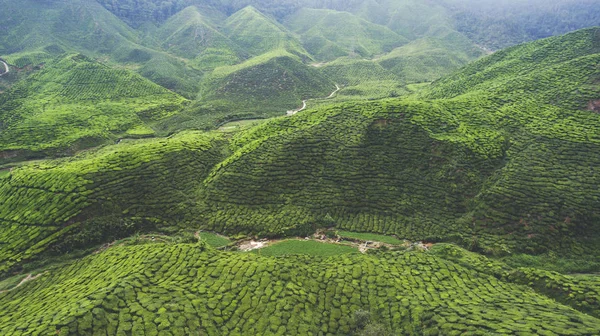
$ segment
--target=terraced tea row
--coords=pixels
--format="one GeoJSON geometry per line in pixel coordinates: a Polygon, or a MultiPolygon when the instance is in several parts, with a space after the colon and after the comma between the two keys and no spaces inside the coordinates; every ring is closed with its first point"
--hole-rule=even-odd
{"type": "Polygon", "coordinates": [[[454,241],[474,250],[501,255],[515,251],[537,253],[553,250],[584,260],[598,256],[598,170],[600,152],[595,134],[600,127],[600,114],[571,107],[593,97],[597,68],[594,45],[596,30],[592,29],[538,43],[543,50],[532,51],[527,45],[514,48],[507,56],[490,56],[499,62],[486,66],[489,78],[469,77],[470,67],[463,73],[437,83],[415,99],[341,104],[302,112],[292,117],[271,120],[228,137],[229,145],[192,132],[148,144],[152,149],[163,143],[179,144],[147,159],[143,149],[129,151],[110,146],[106,151],[115,151],[107,164],[102,155],[87,156],[85,165],[111,166],[106,174],[81,175],[80,160],[46,163],[16,171],[1,182],[5,195],[13,195],[0,209],[7,224],[6,234],[20,238],[6,241],[7,268],[45,250],[54,241],[54,251],[64,252],[112,238],[106,232],[128,233],[155,229],[171,231],[186,226],[224,233],[269,236],[304,236],[322,227],[334,226],[351,231],[391,234],[414,241],[454,241]],[[451,94],[462,80],[474,81],[473,92],[442,99],[437,94],[451,94]],[[561,74],[562,87],[543,80],[536,87],[533,80],[547,75],[550,68],[561,74]],[[519,63],[522,73],[509,82],[502,74],[511,72],[510,65],[520,58],[536,72],[519,63]],[[512,82],[527,81],[531,92],[523,96],[508,89],[512,82]],[[551,50],[555,44],[565,48],[571,44],[580,51],[579,58],[569,59],[574,53],[551,50]],[[554,103],[544,92],[558,93],[571,99],[554,103]],[[479,88],[488,87],[493,94],[483,97],[479,88]],[[27,249],[26,236],[35,237],[27,249]],[[541,99],[534,107],[530,97],[541,99]],[[33,209],[33,204],[48,204],[33,209]],[[555,131],[554,125],[565,126],[555,131]]]}
{"type": "Polygon", "coordinates": [[[483,251],[500,254],[512,251],[543,252],[550,248],[588,258],[598,256],[597,241],[599,213],[598,171],[600,115],[584,109],[590,100],[598,99],[598,29],[589,29],[564,36],[513,48],[489,57],[438,83],[417,96],[428,100],[392,100],[360,104],[352,103],[302,113],[290,119],[267,122],[234,138],[233,155],[215,168],[205,183],[207,203],[211,209],[209,227],[222,231],[254,231],[275,235],[310,231],[322,225],[328,213],[337,227],[357,231],[389,233],[413,240],[452,240],[483,251]],[[515,91],[515,87],[527,88],[527,92],[515,91]],[[295,219],[293,226],[286,219],[291,216],[295,219]],[[458,96],[465,87],[472,90],[458,96]]]}

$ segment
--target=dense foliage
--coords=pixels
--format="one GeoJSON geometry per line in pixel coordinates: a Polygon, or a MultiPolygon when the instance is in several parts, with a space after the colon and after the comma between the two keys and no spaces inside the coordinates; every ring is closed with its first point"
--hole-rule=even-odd
{"type": "MultiPolygon", "coordinates": [[[[347,335],[361,331],[356,311],[370,312],[370,319],[382,325],[379,329],[393,329],[397,335],[509,334],[570,335],[594,334],[600,326],[600,320],[557,302],[524,286],[491,275],[452,259],[464,251],[456,249],[445,250],[442,257],[435,254],[416,252],[382,254],[377,256],[348,254],[331,257],[303,256],[272,258],[250,254],[213,252],[198,244],[146,244],[134,246],[119,246],[70,264],[51,269],[18,288],[0,294],[0,332],[9,335],[34,334],[83,335],[100,334],[187,335],[191,334],[264,335],[347,335]]],[[[578,289],[598,292],[598,282],[579,283],[578,289]]],[[[567,281],[572,281],[572,277],[562,277],[567,281]]]]}
{"type": "Polygon", "coordinates": [[[12,170],[8,175],[0,180],[0,196],[3,201],[0,211],[0,273],[4,273],[13,266],[43,253],[62,254],[127,236],[136,232],[187,224],[192,228],[198,216],[194,211],[194,204],[198,201],[193,197],[198,185],[192,181],[207,175],[211,167],[222,159],[219,139],[193,132],[187,132],[167,139],[126,141],[118,145],[108,147],[72,158],[54,161],[46,161],[12,170]]]}
{"type": "Polygon", "coordinates": [[[590,100],[597,99],[598,29],[590,29],[500,52],[436,83],[420,95],[429,101],[390,101],[359,104],[353,103],[306,112],[294,118],[274,120],[240,135],[234,141],[234,154],[216,167],[205,182],[207,203],[215,210],[208,225],[215,230],[259,230],[263,233],[281,234],[291,229],[286,218],[295,217],[295,228],[311,231],[329,213],[340,228],[396,234],[402,237],[431,240],[449,239],[493,253],[507,253],[512,250],[541,252],[549,248],[597,256],[598,191],[596,187],[598,149],[597,142],[599,115],[586,109],[590,100]]]}
{"type": "MultiPolygon", "coordinates": [[[[51,248],[60,253],[109,239],[101,234],[95,237],[93,227],[104,226],[122,234],[153,228],[170,230],[185,226],[232,234],[248,233],[270,236],[306,235],[322,227],[334,226],[353,231],[392,234],[412,240],[452,241],[475,250],[498,255],[514,252],[540,253],[552,250],[585,259],[598,256],[598,171],[598,139],[599,115],[587,109],[589,100],[597,99],[598,29],[591,29],[498,52],[434,84],[412,98],[359,103],[352,102],[303,112],[291,118],[276,118],[232,136],[226,148],[194,132],[167,139],[119,145],[105,149],[119,158],[110,169],[92,176],[62,172],[86,171],[80,165],[97,165],[107,155],[102,151],[71,160],[48,163],[20,168],[4,177],[2,185],[7,201],[1,205],[7,237],[16,233],[23,237],[6,245],[5,260],[12,260],[5,269],[51,248]],[[164,152],[140,174],[139,169],[123,169],[163,143],[174,144],[170,152],[164,152]],[[182,137],[195,145],[191,149],[179,148],[182,137]],[[29,236],[41,244],[32,248],[27,242],[29,236]],[[43,223],[44,234],[38,234],[38,220],[43,223]],[[124,226],[130,227],[123,232],[113,228],[124,226]],[[112,200],[96,203],[92,200],[112,200]]],[[[224,77],[236,71],[221,68],[224,77]]]]}
{"type": "Polygon", "coordinates": [[[595,7],[578,20],[569,16],[593,7],[588,0],[560,0],[550,11],[537,0],[519,6],[515,0],[468,2],[464,0],[333,1],[311,0],[74,0],[70,1],[0,0],[0,56],[10,72],[0,77],[0,334],[5,335],[393,335],[478,335],[501,334],[546,335],[595,335],[600,329],[600,283],[597,275],[565,273],[600,271],[600,27],[504,49],[454,71],[493,48],[594,24],[598,13],[595,7]],[[275,238],[264,248],[248,253],[232,252],[266,242],[259,238],[275,238]],[[287,117],[285,112],[308,104],[308,109],[287,117]],[[489,19],[488,9],[498,4],[498,18],[489,19]],[[385,243],[379,250],[366,240],[385,243]]]}
{"type": "MultiPolygon", "coordinates": [[[[468,0],[438,0],[425,3],[416,0],[380,1],[332,1],[312,0],[290,1],[252,0],[177,0],[163,1],[149,0],[123,1],[105,0],[41,1],[27,0],[20,2],[1,0],[0,24],[7,33],[0,34],[0,56],[21,71],[28,73],[36,66],[40,66],[65,53],[82,53],[110,66],[124,67],[194,102],[184,115],[176,117],[156,129],[166,134],[191,127],[199,129],[213,128],[228,120],[284,114],[286,110],[299,107],[301,100],[322,97],[326,87],[334,87],[310,68],[316,62],[333,61],[336,71],[353,72],[357,62],[374,62],[374,67],[382,66],[385,74],[373,80],[345,86],[339,101],[403,95],[407,91],[390,81],[390,76],[402,84],[432,81],[481,56],[485,48],[496,48],[489,41],[493,40],[505,45],[565,32],[572,29],[597,24],[597,10],[591,10],[578,21],[567,13],[582,12],[594,6],[587,0],[570,0],[554,9],[543,11],[550,6],[519,6],[509,1],[501,6],[504,16],[519,17],[512,26],[502,17],[503,30],[489,20],[490,1],[472,7],[468,0]],[[280,56],[290,53],[297,64],[275,65],[266,63],[276,54],[280,56]],[[536,19],[537,15],[552,12],[551,19],[536,19]],[[296,79],[302,80],[311,91],[298,84],[296,79]],[[342,57],[349,57],[352,61],[336,62],[342,57]],[[231,77],[223,76],[223,66],[231,77]],[[523,11],[521,16],[511,14],[523,11]]],[[[6,85],[0,82],[0,90],[6,85]]]]}

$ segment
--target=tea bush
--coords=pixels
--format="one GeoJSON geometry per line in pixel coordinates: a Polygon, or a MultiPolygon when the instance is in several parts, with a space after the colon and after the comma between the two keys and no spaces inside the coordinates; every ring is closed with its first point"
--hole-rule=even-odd
{"type": "MultiPolygon", "coordinates": [[[[194,244],[152,245],[120,246],[49,271],[40,277],[10,291],[0,294],[0,333],[7,335],[33,335],[44,334],[75,335],[111,334],[184,335],[190,334],[269,335],[347,335],[356,330],[355,312],[359,310],[369,312],[372,320],[379,324],[378,330],[386,329],[400,335],[423,334],[432,335],[471,334],[475,335],[506,334],[582,335],[595,333],[600,327],[600,320],[560,304],[523,286],[514,284],[427,253],[418,252],[372,255],[349,254],[330,257],[301,256],[280,258],[266,257],[249,254],[215,252],[194,244]]],[[[364,328],[374,329],[375,324],[364,328]]]]}

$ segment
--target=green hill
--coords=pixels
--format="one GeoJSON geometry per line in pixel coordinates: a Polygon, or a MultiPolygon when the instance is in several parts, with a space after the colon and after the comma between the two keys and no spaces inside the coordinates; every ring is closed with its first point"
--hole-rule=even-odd
{"type": "Polygon", "coordinates": [[[407,93],[403,79],[395,75],[372,60],[368,60],[352,58],[340,58],[317,68],[326,76],[342,87],[340,91],[331,99],[321,101],[320,104],[328,104],[332,102],[336,102],[369,99],[377,99],[400,96],[407,93]]]}
{"type": "Polygon", "coordinates": [[[0,2],[3,9],[0,19],[1,24],[5,28],[4,33],[0,35],[0,54],[5,55],[29,51],[37,51],[52,54],[54,50],[74,48],[96,52],[115,52],[119,49],[130,48],[132,43],[136,38],[135,32],[120,20],[94,1],[78,0],[68,2],[44,2],[29,0],[18,2],[4,0],[0,2]],[[51,45],[53,50],[43,49],[51,45]]]}
{"type": "Polygon", "coordinates": [[[453,21],[447,8],[441,2],[426,2],[415,0],[403,0],[401,1],[354,1],[355,5],[348,9],[351,12],[358,16],[373,22],[387,27],[393,31],[411,40],[414,40],[426,36],[435,36],[438,30],[444,30],[453,29],[453,21]]]}
{"type": "Polygon", "coordinates": [[[309,55],[302,47],[300,42],[283,26],[251,6],[248,6],[229,17],[226,21],[223,30],[230,39],[243,48],[250,54],[256,56],[269,52],[282,49],[305,59],[310,59],[309,55]]]}
{"type": "Polygon", "coordinates": [[[343,56],[356,55],[363,57],[369,57],[391,51],[392,49],[408,42],[408,40],[383,26],[377,25],[361,19],[349,13],[326,10],[308,9],[304,8],[285,20],[285,24],[295,33],[300,35],[304,46],[317,60],[330,61],[343,56]]]}
{"type": "Polygon", "coordinates": [[[501,50],[449,73],[483,53],[455,26],[462,0],[418,1],[286,1],[101,0],[43,1],[1,2],[0,56],[10,64],[10,73],[0,79],[0,335],[557,335],[595,335],[600,328],[600,276],[600,244],[600,28],[590,28],[501,50]],[[267,121],[244,121],[245,127],[205,132],[229,120],[273,117],[267,121]],[[285,111],[302,106],[303,99],[315,107],[287,117],[285,111]],[[268,247],[247,253],[243,247],[263,244],[268,247]],[[370,240],[394,243],[376,247],[370,240]],[[330,26],[342,27],[335,35],[330,26]]]}
{"type": "Polygon", "coordinates": [[[199,212],[195,205],[198,201],[195,196],[202,180],[214,165],[223,159],[219,138],[198,133],[187,132],[165,139],[131,140],[97,150],[83,153],[73,158],[41,162],[14,169],[0,177],[0,197],[4,200],[0,209],[0,273],[4,273],[16,264],[44,256],[60,255],[133,234],[138,231],[157,230],[182,226],[198,226],[199,212]]]}
{"type": "Polygon", "coordinates": [[[157,34],[157,38],[161,40],[163,48],[170,52],[187,59],[193,60],[194,67],[202,69],[213,69],[219,66],[232,65],[240,62],[240,57],[243,53],[242,49],[238,47],[231,41],[214,27],[206,17],[195,7],[188,7],[169,19],[165,24],[160,27],[157,34]]]}
{"type": "Polygon", "coordinates": [[[243,63],[231,66],[219,67],[205,77],[199,99],[182,113],[162,122],[160,126],[166,133],[188,128],[211,129],[229,120],[253,118],[260,118],[285,115],[286,111],[302,107],[302,100],[313,98],[327,97],[335,88],[335,84],[316,69],[302,63],[298,57],[283,50],[278,50],[249,59],[243,63]]]}
{"type": "MultiPolygon", "coordinates": [[[[134,218],[154,218],[168,227],[180,225],[233,234],[250,233],[268,236],[305,235],[318,228],[333,225],[344,230],[390,234],[412,240],[451,241],[488,254],[561,252],[564,257],[591,260],[598,255],[598,205],[597,174],[599,114],[588,109],[598,98],[599,29],[595,28],[511,48],[487,57],[435,83],[409,99],[358,103],[352,102],[306,111],[292,117],[274,119],[233,136],[227,150],[219,147],[198,175],[176,174],[190,188],[169,202],[158,201],[161,194],[132,192],[125,200],[109,197],[137,209],[134,218]],[[169,205],[169,209],[148,207],[148,203],[169,205]]],[[[167,98],[181,104],[184,100],[169,92],[156,102],[143,98],[120,98],[125,89],[115,85],[102,91],[95,86],[60,86],[61,80],[78,78],[80,69],[91,69],[102,75],[107,68],[74,55],[37,73],[38,85],[28,88],[34,98],[37,91],[62,93],[78,92],[81,98],[113,95],[119,101],[164,105],[160,108],[128,114],[132,119],[107,118],[126,129],[139,130],[140,120],[165,117],[167,98]],[[58,73],[61,65],[71,70],[58,73]],[[42,81],[52,76],[52,83],[42,81]]],[[[38,185],[47,179],[36,175],[45,173],[53,181],[53,171],[72,170],[81,164],[76,160],[52,163],[52,169],[26,166],[9,174],[2,184],[6,195],[18,195],[12,182],[26,183],[25,191],[57,189],[38,185]]],[[[279,69],[290,74],[294,65],[306,69],[294,56],[267,58],[250,67],[219,68],[216,72],[231,82],[240,74],[251,74],[254,69],[279,69]]],[[[31,193],[9,198],[0,208],[9,224],[30,216],[31,193]]],[[[48,226],[59,228],[71,218],[36,200],[36,213],[50,211],[51,216],[40,215],[48,226]]],[[[131,94],[159,88],[140,79],[140,88],[126,86],[131,94]]],[[[166,174],[145,176],[142,185],[153,186],[166,174]]],[[[58,182],[61,189],[80,190],[80,182],[58,182]]],[[[15,106],[15,111],[25,111],[35,100],[25,99],[15,106]]],[[[130,208],[106,212],[127,219],[130,208]]],[[[227,114],[208,114],[197,118],[206,122],[227,114]]],[[[182,126],[186,120],[176,116],[164,120],[182,126]]],[[[44,252],[49,245],[36,245],[34,254],[44,252]]],[[[68,136],[83,134],[70,124],[68,136]]],[[[92,154],[85,159],[91,164],[100,159],[92,154]]],[[[112,69],[102,76],[126,74],[112,69]]],[[[91,188],[88,197],[102,199],[91,188]]],[[[308,83],[292,77],[290,84],[308,83]]],[[[23,228],[18,225],[6,225],[11,231],[23,228]]],[[[97,213],[88,215],[92,227],[97,213]]],[[[69,226],[77,237],[79,226],[69,226]]],[[[24,237],[22,248],[32,248],[24,237]]],[[[57,245],[64,239],[59,236],[52,239],[57,245]]],[[[110,160],[117,167],[128,163],[110,160]]],[[[175,161],[187,159],[185,155],[178,155],[175,161]]],[[[120,152],[118,145],[107,150],[120,152]]],[[[47,106],[45,113],[55,111],[47,106]]],[[[63,178],[74,178],[68,172],[63,178]]]]}
{"type": "Polygon", "coordinates": [[[129,25],[133,27],[140,28],[147,24],[159,25],[186,8],[190,6],[194,6],[200,9],[203,13],[208,13],[210,17],[220,18],[227,9],[223,1],[217,0],[173,0],[169,1],[155,0],[121,0],[117,1],[107,0],[97,0],[101,5],[124,21],[129,25]]]}
{"type": "Polygon", "coordinates": [[[97,145],[120,136],[137,136],[141,129],[145,135],[152,134],[151,123],[178,112],[185,103],[185,99],[157,85],[130,71],[113,69],[107,66],[93,61],[79,54],[57,59],[18,83],[0,97],[0,151],[3,161],[23,159],[29,157],[62,154],[97,145]]]}
{"type": "Polygon", "coordinates": [[[500,2],[489,0],[477,1],[451,0],[445,0],[456,25],[456,29],[466,35],[475,42],[492,50],[496,50],[520,43],[563,34],[580,29],[598,25],[600,21],[600,9],[594,0],[547,1],[543,0],[531,0],[527,1],[507,0],[500,2]]]}
{"type": "Polygon", "coordinates": [[[474,109],[457,109],[455,115],[465,129],[494,128],[503,135],[507,148],[505,155],[508,163],[497,172],[487,188],[478,196],[480,202],[474,207],[471,219],[483,228],[499,232],[526,235],[533,240],[540,240],[540,245],[549,244],[542,236],[566,236],[593,250],[597,235],[599,215],[597,211],[598,191],[596,187],[598,178],[596,169],[600,140],[597,136],[600,118],[591,104],[599,98],[600,72],[597,66],[600,59],[600,29],[594,28],[576,32],[560,37],[543,40],[507,49],[466,67],[461,71],[434,84],[423,96],[430,98],[445,98],[460,104],[467,101],[476,102],[487,113],[479,113],[474,109]],[[485,104],[485,97],[492,97],[485,104]]]}
{"type": "Polygon", "coordinates": [[[366,231],[393,234],[410,239],[433,240],[454,235],[471,236],[470,225],[456,222],[468,207],[466,200],[473,196],[498,164],[500,160],[483,161],[480,155],[467,147],[435,139],[421,126],[415,123],[419,114],[432,109],[430,104],[391,102],[352,103],[305,112],[293,118],[268,122],[240,136],[236,143],[236,153],[216,167],[206,181],[206,201],[216,210],[211,217],[211,229],[229,231],[258,231],[264,234],[278,235],[297,230],[303,234],[325,224],[324,219],[329,213],[337,227],[355,231],[366,231]]]}
{"type": "MultiPolygon", "coordinates": [[[[222,114],[223,104],[217,103],[215,108],[206,105],[202,99],[207,92],[221,87],[222,82],[211,88],[205,75],[222,66],[243,66],[254,57],[283,51],[299,57],[304,64],[314,60],[335,61],[348,56],[374,58],[388,72],[393,73],[400,83],[394,86],[389,80],[391,74],[385,74],[380,82],[374,81],[356,88],[344,87],[345,99],[371,99],[404,94],[403,84],[434,80],[482,54],[473,41],[489,46],[483,39],[495,35],[489,31],[484,35],[471,33],[480,27],[491,4],[486,2],[466,12],[464,0],[448,0],[432,3],[405,0],[397,2],[357,1],[247,1],[243,2],[184,0],[162,1],[153,0],[131,1],[82,0],[49,2],[28,0],[18,3],[4,0],[0,2],[4,9],[0,16],[0,24],[7,32],[0,35],[0,55],[22,73],[66,53],[81,53],[110,66],[134,71],[148,79],[191,100],[201,98],[190,114],[222,114]],[[465,15],[472,20],[457,20],[465,15]],[[459,34],[457,29],[471,38],[459,34]]],[[[542,33],[523,34],[502,29],[507,41],[514,43],[542,33]]],[[[552,30],[552,34],[565,30],[572,18],[553,12],[553,21],[562,20],[561,29],[552,30]]],[[[573,0],[574,4],[564,7],[577,12],[590,6],[583,0],[573,0]]],[[[515,24],[519,33],[531,24],[521,17],[515,24]]],[[[282,91],[278,95],[294,97],[295,107],[299,106],[296,92],[282,91]]],[[[251,96],[256,93],[250,81],[243,96],[251,96]]],[[[226,115],[247,114],[229,106],[226,115]]],[[[348,72],[354,72],[356,66],[344,60],[333,65],[349,64],[348,72]]],[[[582,22],[592,22],[596,11],[591,11],[582,22]]],[[[522,7],[525,16],[539,6],[522,7]]],[[[3,79],[0,88],[4,92],[10,85],[3,79]]],[[[205,127],[205,122],[197,122],[198,126],[205,127]]]]}
{"type": "Polygon", "coordinates": [[[11,1],[1,1],[0,25],[4,26],[7,33],[0,34],[0,55],[11,64],[19,68],[26,69],[32,65],[39,65],[65,53],[82,53],[89,57],[99,58],[113,66],[125,67],[129,70],[137,70],[145,77],[171,90],[175,90],[189,98],[195,96],[199,80],[198,73],[176,58],[163,52],[152,45],[144,46],[139,33],[128,26],[94,0],[54,1],[50,2],[26,0],[18,3],[11,1]]]}
{"type": "Polygon", "coordinates": [[[488,57],[436,83],[421,95],[423,100],[387,101],[376,103],[349,104],[307,112],[290,119],[275,120],[239,136],[232,156],[215,168],[206,182],[207,203],[220,210],[213,215],[210,225],[217,230],[246,230],[278,235],[295,229],[309,231],[329,214],[337,226],[349,230],[387,233],[418,240],[454,240],[491,253],[506,251],[542,252],[550,248],[577,254],[597,255],[598,219],[597,171],[599,114],[586,108],[598,98],[598,29],[589,29],[564,36],[515,47],[488,57]],[[286,219],[290,217],[296,218],[292,227],[286,219]]]}
{"type": "Polygon", "coordinates": [[[483,51],[464,36],[456,32],[449,32],[445,35],[440,35],[437,37],[426,37],[412,42],[396,49],[378,59],[377,62],[386,69],[395,74],[406,82],[429,82],[451,73],[470,62],[483,56],[483,51]]]}

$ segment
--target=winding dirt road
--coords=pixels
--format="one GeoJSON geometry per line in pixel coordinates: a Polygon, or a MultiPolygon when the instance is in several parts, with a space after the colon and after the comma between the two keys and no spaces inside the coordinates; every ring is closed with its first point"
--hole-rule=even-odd
{"type": "MultiPolygon", "coordinates": [[[[308,100],[304,100],[302,101],[303,105],[301,108],[294,110],[287,111],[287,115],[290,116],[291,116],[297,113],[306,109],[308,100]]],[[[336,90],[331,93],[328,97],[321,99],[328,99],[333,98],[336,93],[341,89],[337,83],[336,85],[336,90]]]]}
{"type": "Polygon", "coordinates": [[[0,59],[0,63],[2,63],[4,67],[5,71],[4,72],[0,74],[0,76],[2,76],[9,73],[10,69],[7,63],[0,59]]]}
{"type": "Polygon", "coordinates": [[[334,91],[327,97],[325,98],[328,99],[333,98],[336,93],[340,90],[340,86],[339,88],[338,84],[336,84],[336,90],[334,91]]]}

